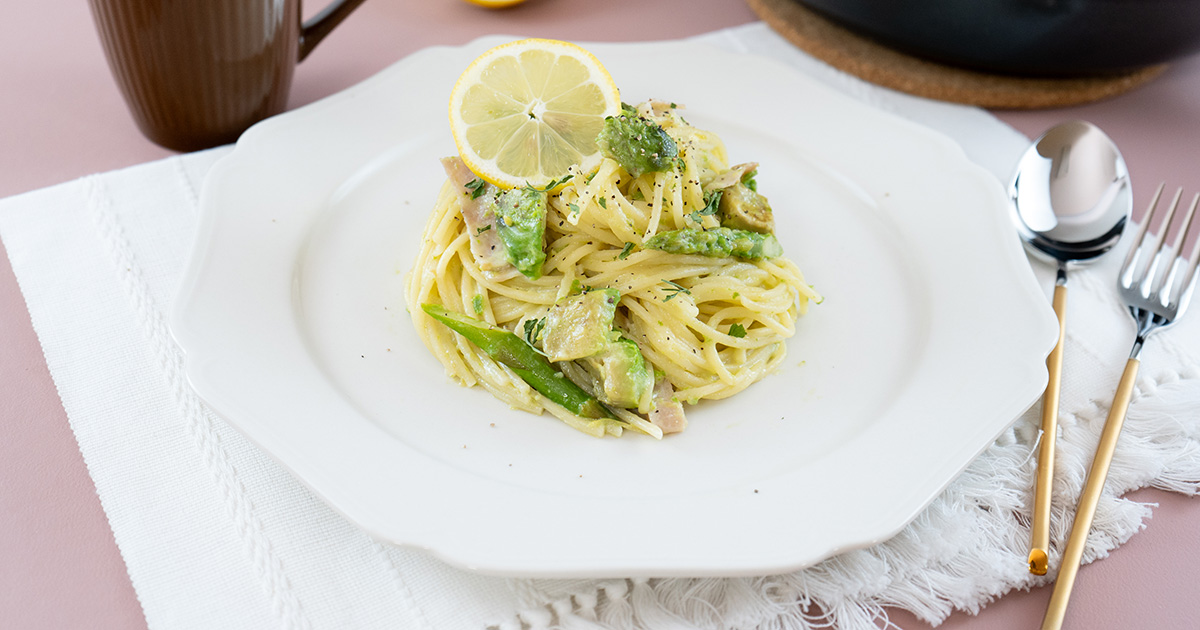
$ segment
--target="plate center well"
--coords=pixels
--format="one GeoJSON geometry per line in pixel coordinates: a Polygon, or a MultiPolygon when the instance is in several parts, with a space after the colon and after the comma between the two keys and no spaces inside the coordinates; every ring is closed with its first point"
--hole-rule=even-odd
{"type": "MultiPolygon", "coordinates": [[[[445,179],[436,157],[454,154],[454,146],[431,135],[378,157],[339,188],[323,207],[296,264],[296,316],[314,361],[348,401],[396,439],[455,468],[495,480],[553,494],[648,498],[719,492],[805,467],[833,451],[881,417],[903,387],[925,325],[922,282],[909,270],[888,222],[865,195],[794,150],[743,128],[726,141],[733,161],[760,161],[759,189],[770,198],[778,219],[778,236],[786,251],[826,299],[800,319],[784,366],[737,396],[689,407],[689,430],[661,441],[629,432],[621,439],[595,439],[571,429],[550,415],[536,416],[511,409],[479,387],[467,389],[449,379],[415,334],[404,300],[404,280],[414,260],[437,187],[428,183],[445,179]]],[[[688,116],[720,134],[725,123],[688,116]]]]}

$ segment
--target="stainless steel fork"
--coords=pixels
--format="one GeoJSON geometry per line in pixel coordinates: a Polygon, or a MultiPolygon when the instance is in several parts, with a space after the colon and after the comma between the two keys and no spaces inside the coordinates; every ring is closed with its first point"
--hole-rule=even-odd
{"type": "Polygon", "coordinates": [[[1131,398],[1140,363],[1139,356],[1146,339],[1153,333],[1176,322],[1187,306],[1200,257],[1200,236],[1185,259],[1181,254],[1200,201],[1200,193],[1193,198],[1170,248],[1163,247],[1176,215],[1183,189],[1179,189],[1160,223],[1157,236],[1148,235],[1164,186],[1160,185],[1137,232],[1118,277],[1118,291],[1135,323],[1136,337],[1104,427],[1076,512],[1075,518],[1061,562],[1061,566],[1042,626],[1042,630],[1058,630],[1061,626],[1088,535],[1131,398]]]}

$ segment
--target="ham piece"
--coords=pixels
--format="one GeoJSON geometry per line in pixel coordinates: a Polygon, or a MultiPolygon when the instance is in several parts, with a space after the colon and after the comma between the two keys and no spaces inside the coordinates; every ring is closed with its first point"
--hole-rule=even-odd
{"type": "Polygon", "coordinates": [[[674,399],[674,389],[670,382],[664,378],[656,383],[653,391],[654,409],[650,411],[648,418],[650,422],[662,429],[664,434],[676,433],[685,430],[687,423],[682,404],[674,399]]]}
{"type": "Polygon", "coordinates": [[[458,186],[461,194],[461,213],[469,231],[471,250],[480,269],[491,275],[506,275],[517,272],[508,259],[506,247],[496,228],[494,208],[495,187],[481,180],[457,157],[448,157],[440,160],[449,179],[458,186]],[[467,185],[483,186],[483,194],[476,194],[476,190],[467,185]],[[481,184],[474,184],[477,180],[481,184]]]}
{"type": "Polygon", "coordinates": [[[720,174],[709,183],[705,188],[706,191],[723,189],[738,184],[744,175],[754,170],[758,167],[758,163],[754,162],[749,162],[734,166],[720,174]]]}

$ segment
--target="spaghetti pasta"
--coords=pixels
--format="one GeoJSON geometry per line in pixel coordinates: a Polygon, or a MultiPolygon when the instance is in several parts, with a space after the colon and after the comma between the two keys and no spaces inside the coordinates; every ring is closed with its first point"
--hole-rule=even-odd
{"type": "MultiPolygon", "coordinates": [[[[796,320],[818,296],[793,262],[783,257],[744,258],[664,251],[646,247],[651,238],[676,231],[723,231],[712,184],[728,184],[730,169],[723,144],[715,134],[688,126],[674,105],[651,101],[637,106],[636,115],[666,131],[679,150],[667,169],[632,175],[628,167],[608,156],[589,174],[572,167],[569,181],[545,195],[544,262],[531,274],[488,258],[487,232],[506,227],[505,208],[496,206],[489,185],[455,179],[456,159],[445,160],[450,178],[442,187],[426,226],[419,255],[407,280],[406,296],[418,335],[451,376],[466,386],[480,385],[514,408],[536,413],[546,410],[583,431],[618,434],[622,428],[635,428],[654,435],[682,429],[682,423],[656,414],[662,406],[733,396],[772,371],[786,356],[785,340],[794,334],[796,320]],[[621,338],[633,341],[656,378],[655,398],[627,408],[609,404],[619,423],[599,423],[574,416],[523,381],[514,371],[422,311],[420,305],[435,304],[511,331],[538,346],[537,327],[564,300],[600,289],[612,289],[618,297],[611,324],[621,338]],[[491,203],[487,226],[468,220],[480,202],[491,203]]],[[[571,381],[586,381],[587,369],[559,364],[571,381]]],[[[744,168],[735,185],[749,184],[754,170],[744,168]]],[[[597,396],[595,383],[580,383],[597,396]]],[[[775,239],[772,235],[752,233],[755,238],[775,239]]]]}

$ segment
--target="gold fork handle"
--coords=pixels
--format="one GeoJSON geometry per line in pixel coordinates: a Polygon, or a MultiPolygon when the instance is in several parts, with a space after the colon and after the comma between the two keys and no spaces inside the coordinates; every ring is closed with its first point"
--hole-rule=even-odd
{"type": "Polygon", "coordinates": [[[1061,565],[1041,628],[1043,630],[1057,630],[1061,627],[1087,538],[1104,485],[1133,391],[1140,363],[1137,358],[1130,358],[1127,362],[1102,432],[1095,456],[1080,498],[1072,528],[1062,558],[1061,565]]]}
{"type": "Polygon", "coordinates": [[[1055,461],[1057,427],[1065,330],[1066,296],[1066,284],[1056,284],[1053,296],[1053,307],[1059,322],[1058,342],[1047,358],[1048,382],[1042,401],[1041,433],[1036,482],[1032,528],[1031,550],[1028,559],[1029,572],[1038,575],[1047,574],[1051,502],[1055,461]]]}

